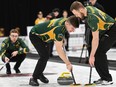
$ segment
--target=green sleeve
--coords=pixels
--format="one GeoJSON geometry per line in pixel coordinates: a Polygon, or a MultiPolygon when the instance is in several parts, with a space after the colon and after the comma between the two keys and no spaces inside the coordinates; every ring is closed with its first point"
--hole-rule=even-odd
{"type": "Polygon", "coordinates": [[[62,41],[64,36],[61,30],[62,28],[63,27],[60,26],[56,27],[56,28],[54,32],[55,34],[55,41],[62,41]]]}
{"type": "Polygon", "coordinates": [[[7,44],[3,41],[1,45],[0,56],[1,57],[5,57],[5,53],[7,48],[7,44]]]}
{"type": "Polygon", "coordinates": [[[62,41],[63,39],[63,34],[57,34],[55,38],[56,41],[62,41]]]}
{"type": "Polygon", "coordinates": [[[93,15],[89,15],[88,18],[87,22],[89,26],[93,32],[97,31],[99,28],[99,24],[98,26],[99,22],[98,18],[94,15],[92,14],[93,15]]]}
{"type": "Polygon", "coordinates": [[[22,48],[22,49],[18,51],[18,54],[22,54],[25,53],[25,54],[29,52],[29,49],[27,45],[26,45],[22,39],[19,39],[20,45],[22,48]]]}

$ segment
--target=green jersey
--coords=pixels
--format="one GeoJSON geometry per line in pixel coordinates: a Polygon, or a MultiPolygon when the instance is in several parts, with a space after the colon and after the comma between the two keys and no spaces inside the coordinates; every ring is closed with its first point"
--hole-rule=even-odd
{"type": "Polygon", "coordinates": [[[107,30],[111,28],[110,27],[114,24],[115,20],[107,14],[103,12],[95,7],[89,6],[86,7],[88,15],[87,16],[87,22],[90,28],[91,28],[93,32],[98,30],[100,33],[101,34],[107,30]]]}
{"type": "Polygon", "coordinates": [[[65,23],[66,19],[67,18],[57,18],[59,19],[54,19],[49,21],[43,22],[45,23],[41,23],[37,25],[36,25],[31,29],[31,33],[36,35],[43,40],[43,41],[48,43],[52,41],[59,41],[63,40],[63,38],[65,34],[66,31],[64,23],[65,23]]]}
{"type": "Polygon", "coordinates": [[[22,39],[18,38],[16,42],[14,43],[11,42],[10,38],[6,38],[2,43],[1,45],[0,56],[4,57],[7,56],[5,57],[9,57],[12,55],[8,53],[10,53],[14,51],[18,51],[18,54],[21,54],[29,52],[29,49],[23,41],[22,39]]]}

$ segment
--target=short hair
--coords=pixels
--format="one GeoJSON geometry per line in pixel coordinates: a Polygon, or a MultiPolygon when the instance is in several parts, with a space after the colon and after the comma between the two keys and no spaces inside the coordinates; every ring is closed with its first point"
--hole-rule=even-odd
{"type": "Polygon", "coordinates": [[[67,12],[68,14],[68,11],[66,10],[61,11],[63,12],[67,12]]]}
{"type": "Polygon", "coordinates": [[[38,15],[43,15],[43,13],[44,12],[40,11],[39,10],[38,15]]]}
{"type": "Polygon", "coordinates": [[[56,12],[60,13],[60,9],[58,8],[56,8],[52,10],[52,12],[56,12]]]}
{"type": "Polygon", "coordinates": [[[79,18],[74,15],[73,15],[69,17],[68,16],[67,22],[68,22],[73,26],[76,28],[78,28],[80,23],[80,22],[79,18]]]}
{"type": "Polygon", "coordinates": [[[16,29],[12,29],[10,30],[10,34],[13,33],[17,33],[19,35],[20,34],[18,30],[16,29]]]}
{"type": "Polygon", "coordinates": [[[84,8],[84,6],[81,2],[77,1],[75,1],[71,4],[70,9],[70,11],[74,10],[78,10],[80,8],[84,8]]]}

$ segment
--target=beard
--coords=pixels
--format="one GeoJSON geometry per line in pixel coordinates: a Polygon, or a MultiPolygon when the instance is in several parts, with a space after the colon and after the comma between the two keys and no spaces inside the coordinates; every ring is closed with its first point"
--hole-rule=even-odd
{"type": "Polygon", "coordinates": [[[81,14],[81,19],[83,20],[85,17],[83,13],[79,13],[81,14]]]}

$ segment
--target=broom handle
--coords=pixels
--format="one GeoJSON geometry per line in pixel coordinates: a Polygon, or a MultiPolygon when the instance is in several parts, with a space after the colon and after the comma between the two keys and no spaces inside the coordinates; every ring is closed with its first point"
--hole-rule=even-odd
{"type": "Polygon", "coordinates": [[[76,84],[75,77],[74,79],[73,71],[71,69],[72,78],[74,82],[74,84],[76,84]]]}
{"type": "MultiPolygon", "coordinates": [[[[0,72],[2,70],[7,63],[9,63],[10,59],[9,61],[4,63],[4,65],[0,68],[0,72]]],[[[12,57],[11,55],[10,60],[12,57]]]]}
{"type": "Polygon", "coordinates": [[[92,71],[92,67],[90,67],[90,71],[89,80],[89,84],[91,84],[91,79],[92,71]]]}
{"type": "Polygon", "coordinates": [[[5,64],[0,68],[0,72],[1,71],[8,62],[3,63],[5,64]]]}

